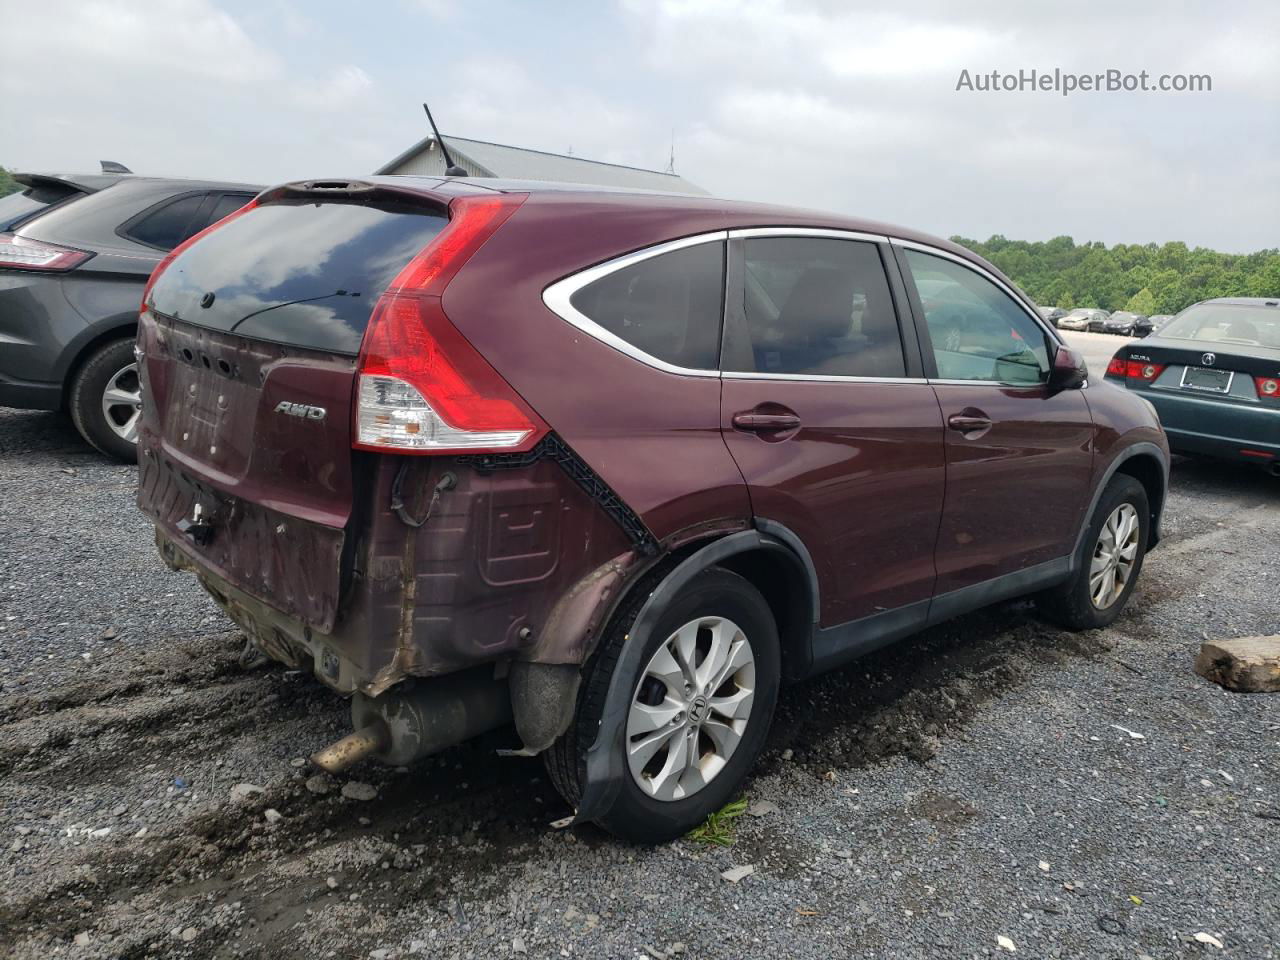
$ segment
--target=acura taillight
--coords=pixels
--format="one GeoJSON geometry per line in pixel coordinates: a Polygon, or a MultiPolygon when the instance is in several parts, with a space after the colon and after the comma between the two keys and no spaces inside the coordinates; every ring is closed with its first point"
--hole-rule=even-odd
{"type": "Polygon", "coordinates": [[[149,295],[159,277],[168,267],[176,257],[199,240],[216,229],[227,224],[257,206],[258,200],[255,198],[222,219],[211,224],[199,232],[193,235],[174,248],[163,258],[152,272],[144,288],[141,305],[141,309],[145,311],[149,295]]]}
{"type": "Polygon", "coordinates": [[[1137,379],[1144,382],[1151,382],[1158,378],[1165,366],[1142,361],[1128,360],[1126,370],[1126,377],[1133,379],[1137,379]]]}
{"type": "Polygon", "coordinates": [[[1276,401],[1280,401],[1280,378],[1254,377],[1257,393],[1260,399],[1276,401]]]}
{"type": "Polygon", "coordinates": [[[525,199],[520,195],[497,195],[454,199],[449,224],[397,276],[376,304],[362,343],[356,389],[353,446],[360,449],[414,453],[528,451],[547,431],[547,427],[447,318],[440,299],[451,278],[525,199]]]}
{"type": "Polygon", "coordinates": [[[1106,370],[1106,376],[1112,376],[1125,377],[1127,368],[1125,358],[1118,355],[1111,359],[1106,370]]]}
{"type": "Polygon", "coordinates": [[[62,272],[70,270],[91,258],[92,253],[7,233],[0,233],[0,268],[18,269],[49,272],[62,272]]]}

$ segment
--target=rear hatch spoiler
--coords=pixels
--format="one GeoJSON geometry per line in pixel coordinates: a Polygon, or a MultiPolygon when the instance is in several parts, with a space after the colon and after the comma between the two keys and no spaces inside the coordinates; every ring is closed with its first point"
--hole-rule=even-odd
{"type": "Polygon", "coordinates": [[[11,176],[14,181],[31,188],[50,187],[64,190],[68,189],[85,194],[90,194],[120,181],[120,176],[55,174],[26,173],[13,173],[11,176]]]}

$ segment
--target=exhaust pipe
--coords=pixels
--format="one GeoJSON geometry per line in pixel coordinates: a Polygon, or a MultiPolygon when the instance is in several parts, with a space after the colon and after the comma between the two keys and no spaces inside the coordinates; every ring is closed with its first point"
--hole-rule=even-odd
{"type": "Polygon", "coordinates": [[[512,710],[507,683],[494,679],[492,666],[465,671],[445,677],[419,680],[405,690],[392,690],[372,698],[356,692],[352,701],[353,733],[311,755],[311,761],[329,773],[338,773],[369,757],[391,766],[404,765],[511,722],[512,710]]]}
{"type": "Polygon", "coordinates": [[[338,773],[371,756],[386,750],[391,740],[390,733],[386,725],[379,720],[371,723],[313,754],[310,759],[317,766],[330,773],[338,773]]]}

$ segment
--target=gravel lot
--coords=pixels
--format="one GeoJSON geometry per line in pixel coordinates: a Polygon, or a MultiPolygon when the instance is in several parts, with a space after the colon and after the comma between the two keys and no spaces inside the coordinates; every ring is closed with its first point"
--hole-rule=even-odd
{"type": "Polygon", "coordinates": [[[548,824],[567,813],[534,760],[496,759],[501,734],[404,770],[359,767],[350,780],[315,779],[299,758],[348,729],[345,707],[310,678],[275,667],[240,670],[238,637],[189,578],[167,572],[154,553],[147,526],[133,507],[133,470],[101,462],[58,415],[0,410],[0,954],[23,957],[708,957],[982,957],[1002,954],[1001,937],[1023,957],[1280,957],[1280,696],[1230,694],[1197,678],[1190,667],[1201,638],[1280,632],[1280,484],[1258,472],[1191,462],[1177,463],[1163,546],[1151,555],[1130,609],[1113,629],[1072,637],[1035,620],[1027,603],[1006,604],[934,630],[843,671],[785,691],[771,744],[745,795],[775,807],[737,821],[734,845],[714,848],[686,840],[653,850],[622,845],[590,827],[556,832],[548,824]],[[749,863],[755,873],[731,884],[720,872],[749,863]]]}

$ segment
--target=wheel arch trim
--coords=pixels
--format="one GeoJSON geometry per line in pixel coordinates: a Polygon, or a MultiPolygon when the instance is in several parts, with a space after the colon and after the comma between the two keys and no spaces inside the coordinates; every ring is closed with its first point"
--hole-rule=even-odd
{"type": "Polygon", "coordinates": [[[74,379],[94,352],[109,342],[116,340],[135,339],[137,330],[137,316],[120,315],[106,319],[83,330],[63,348],[58,360],[58,372],[64,405],[68,401],[74,379]]]}
{"type": "Polygon", "coordinates": [[[1167,500],[1170,462],[1167,453],[1151,441],[1138,441],[1128,446],[1111,461],[1095,486],[1072,552],[1072,572],[1080,565],[1081,548],[1094,514],[1105,489],[1124,464],[1140,456],[1154,459],[1159,467],[1162,480],[1159,504],[1151,504],[1152,512],[1148,548],[1155,546],[1160,541],[1160,523],[1167,500]]]}
{"type": "MultiPolygon", "coordinates": [[[[712,541],[697,549],[671,569],[652,590],[637,614],[611,677],[597,734],[585,757],[585,780],[574,822],[592,821],[607,813],[612,807],[627,771],[621,753],[626,713],[630,701],[631,679],[640,666],[641,653],[654,625],[672,598],[698,574],[728,558],[755,551],[783,554],[803,567],[805,561],[782,540],[755,529],[730,534],[712,541]]],[[[807,573],[813,571],[810,559],[807,573]]]]}

